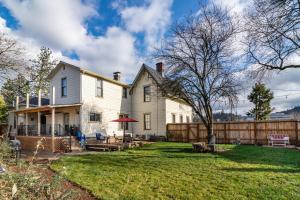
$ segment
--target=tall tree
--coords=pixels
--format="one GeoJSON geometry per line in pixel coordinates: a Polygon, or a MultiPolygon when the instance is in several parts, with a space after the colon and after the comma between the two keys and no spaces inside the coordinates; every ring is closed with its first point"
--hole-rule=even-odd
{"type": "Polygon", "coordinates": [[[253,103],[256,106],[247,113],[249,116],[253,116],[255,120],[266,120],[269,115],[272,111],[270,104],[270,103],[273,98],[273,93],[269,90],[271,89],[266,88],[265,84],[260,83],[256,83],[254,87],[253,86],[252,91],[248,96],[248,100],[253,103]]]}
{"type": "Polygon", "coordinates": [[[300,68],[299,63],[292,62],[295,56],[299,56],[300,50],[300,34],[299,30],[300,24],[300,1],[296,0],[253,0],[253,7],[250,7],[247,17],[248,18],[246,30],[247,30],[247,37],[246,39],[248,47],[247,52],[250,62],[258,65],[257,72],[264,72],[267,70],[284,70],[290,68],[300,68]]]}
{"type": "Polygon", "coordinates": [[[8,111],[7,106],[4,100],[3,96],[0,96],[0,123],[6,122],[7,121],[8,111]]]}
{"type": "Polygon", "coordinates": [[[188,16],[185,21],[176,25],[172,31],[171,37],[163,43],[162,48],[158,50],[156,57],[166,63],[166,70],[164,83],[161,87],[166,95],[183,100],[191,106],[196,114],[202,121],[207,129],[208,139],[208,143],[214,144],[213,119],[213,108],[219,104],[223,104],[226,99],[233,103],[237,98],[237,92],[240,85],[235,73],[240,70],[233,63],[234,47],[233,47],[235,36],[238,32],[237,27],[227,10],[214,5],[209,6],[201,6],[198,13],[188,16]]]}
{"type": "Polygon", "coordinates": [[[15,101],[16,96],[25,97],[27,93],[30,93],[30,87],[28,79],[22,74],[18,74],[16,78],[14,79],[7,79],[4,83],[0,91],[0,94],[3,96],[4,100],[8,106],[12,106],[14,101],[15,101]]]}
{"type": "Polygon", "coordinates": [[[13,73],[23,68],[24,68],[24,64],[25,64],[23,55],[24,53],[23,49],[20,46],[17,42],[17,41],[13,39],[6,34],[0,32],[0,81],[3,81],[7,79],[11,73],[13,73]]]}
{"type": "Polygon", "coordinates": [[[38,91],[41,89],[42,90],[42,94],[47,95],[49,91],[48,92],[50,84],[48,79],[47,81],[47,77],[56,64],[56,59],[55,61],[52,57],[52,52],[49,48],[45,47],[42,47],[39,54],[36,59],[32,60],[32,64],[29,68],[30,74],[30,85],[32,86],[32,90],[35,95],[38,95],[38,91]]]}

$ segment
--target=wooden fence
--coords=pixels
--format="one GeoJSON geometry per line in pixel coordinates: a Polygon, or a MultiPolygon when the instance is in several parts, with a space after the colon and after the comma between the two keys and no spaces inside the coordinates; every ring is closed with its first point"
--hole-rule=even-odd
{"type": "MultiPolygon", "coordinates": [[[[216,143],[233,143],[239,141],[243,144],[267,144],[267,135],[272,133],[273,134],[285,134],[289,135],[290,141],[291,144],[298,145],[300,144],[300,121],[292,120],[274,120],[270,121],[253,121],[231,122],[218,122],[214,123],[214,133],[216,137],[216,143]]],[[[177,123],[173,124],[167,124],[167,135],[168,141],[181,142],[197,142],[201,141],[206,142],[207,140],[207,132],[205,127],[203,123],[177,123]]]]}

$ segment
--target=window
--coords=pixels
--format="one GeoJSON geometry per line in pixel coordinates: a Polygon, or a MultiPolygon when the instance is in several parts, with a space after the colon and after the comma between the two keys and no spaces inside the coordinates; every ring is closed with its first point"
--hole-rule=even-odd
{"type": "MultiPolygon", "coordinates": [[[[119,122],[119,130],[120,130],[124,128],[124,122],[119,122]]],[[[128,117],[128,114],[121,114],[120,113],[119,118],[128,117]]],[[[125,122],[125,130],[128,130],[128,122],[125,122]]]]}
{"type": "Polygon", "coordinates": [[[151,90],[150,86],[144,86],[144,102],[150,102],[151,100],[151,95],[150,97],[151,90]]]}
{"type": "Polygon", "coordinates": [[[122,97],[125,98],[127,98],[127,88],[123,87],[122,97]]]}
{"type": "Polygon", "coordinates": [[[97,79],[96,84],[96,96],[99,97],[103,97],[103,80],[101,79],[97,79]]]}
{"type": "Polygon", "coordinates": [[[92,122],[102,122],[102,113],[97,113],[91,112],[89,115],[89,121],[92,122]]]}
{"type": "Polygon", "coordinates": [[[184,116],[180,115],[180,123],[183,123],[183,117],[184,116]]]}
{"type": "Polygon", "coordinates": [[[190,117],[188,116],[186,116],[186,122],[189,123],[190,121],[190,117]]]}
{"type": "Polygon", "coordinates": [[[147,130],[151,130],[151,114],[147,113],[149,114],[144,114],[144,129],[147,130]]]}
{"type": "Polygon", "coordinates": [[[62,78],[61,81],[61,96],[63,97],[67,96],[67,78],[62,78]]]}
{"type": "Polygon", "coordinates": [[[172,123],[176,123],[176,115],[174,114],[172,114],[172,123]]]}

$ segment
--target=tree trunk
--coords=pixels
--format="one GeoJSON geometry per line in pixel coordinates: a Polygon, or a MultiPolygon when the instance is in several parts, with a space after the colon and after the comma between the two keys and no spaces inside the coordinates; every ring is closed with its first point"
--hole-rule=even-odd
{"type": "Polygon", "coordinates": [[[211,152],[214,152],[215,150],[216,139],[214,134],[213,127],[213,123],[209,123],[207,130],[208,138],[208,146],[211,152]]]}

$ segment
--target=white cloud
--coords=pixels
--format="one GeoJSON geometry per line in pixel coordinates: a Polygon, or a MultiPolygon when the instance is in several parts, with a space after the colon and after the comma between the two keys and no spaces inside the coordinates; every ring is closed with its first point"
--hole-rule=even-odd
{"type": "Polygon", "coordinates": [[[165,1],[157,0],[149,1],[147,5],[138,7],[136,6],[122,8],[120,12],[123,19],[127,30],[136,33],[141,33],[139,32],[145,33],[145,42],[148,50],[150,51],[158,45],[161,39],[162,39],[167,27],[170,23],[171,17],[171,13],[170,8],[173,0],[163,0],[165,1]]]}
{"type": "Polygon", "coordinates": [[[35,37],[46,43],[50,44],[55,48],[64,48],[71,49],[75,47],[85,40],[87,32],[83,22],[89,17],[96,16],[97,12],[89,5],[82,4],[79,0],[50,0],[52,1],[44,0],[31,0],[33,1],[26,0],[22,1],[16,0],[4,0],[4,5],[9,8],[13,15],[18,20],[21,25],[23,36],[35,37]]]}
{"type": "MultiPolygon", "coordinates": [[[[18,20],[20,27],[16,30],[10,30],[11,34],[18,38],[19,41],[23,41],[29,52],[34,52],[38,53],[40,46],[45,46],[50,47],[59,58],[70,62],[69,58],[62,56],[62,51],[74,51],[79,57],[80,61],[71,61],[91,70],[110,77],[113,71],[120,71],[126,76],[126,80],[134,79],[130,75],[135,74],[140,66],[139,65],[135,50],[135,38],[129,32],[117,27],[109,27],[103,36],[97,36],[89,35],[86,26],[86,21],[92,17],[97,17],[100,15],[94,7],[96,5],[89,1],[86,3],[80,0],[31,0],[2,0],[3,4],[9,9],[14,17],[18,20]]],[[[0,20],[0,30],[7,28],[0,20]]]]}

